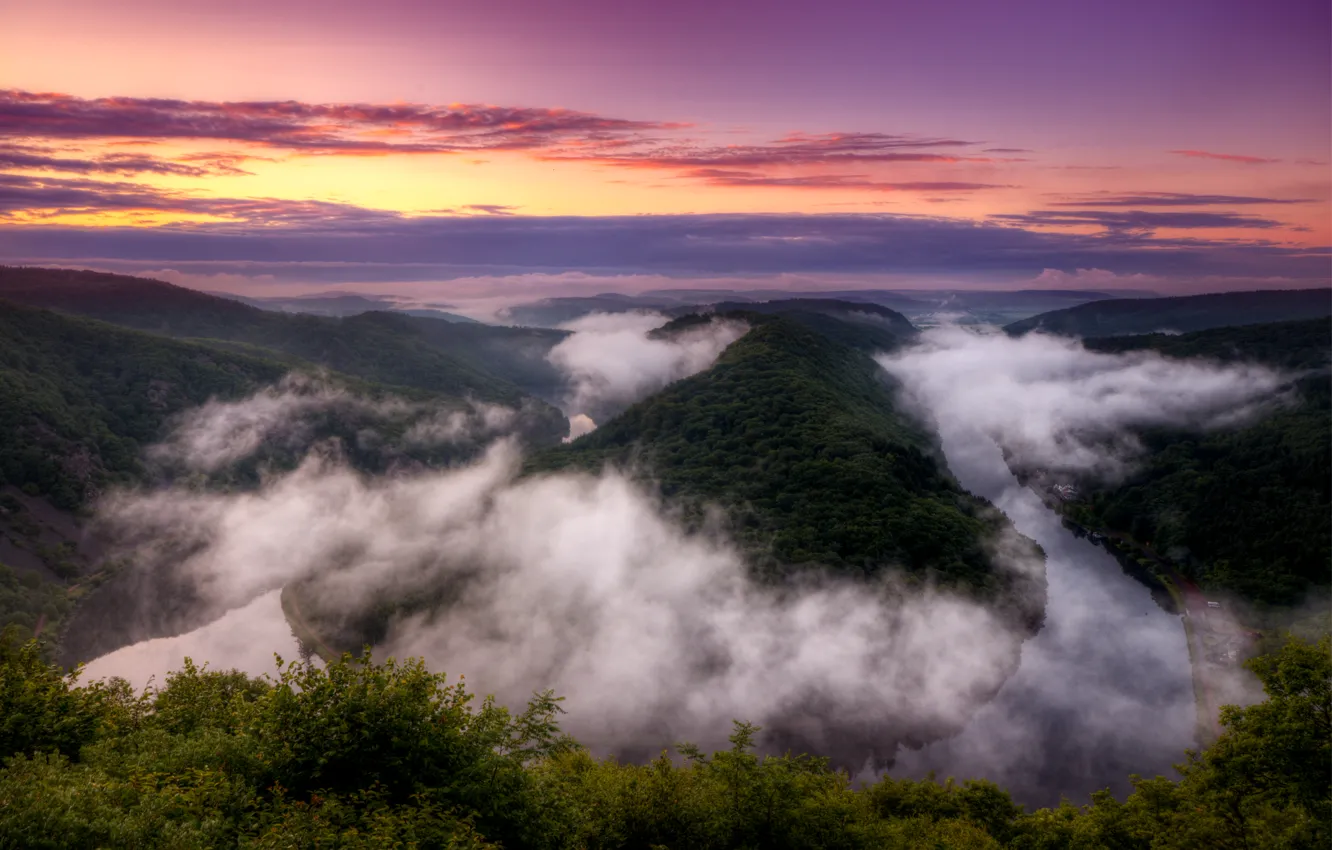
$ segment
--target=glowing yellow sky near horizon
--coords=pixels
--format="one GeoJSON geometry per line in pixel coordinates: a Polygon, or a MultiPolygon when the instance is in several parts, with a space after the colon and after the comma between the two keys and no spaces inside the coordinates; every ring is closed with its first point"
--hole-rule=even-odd
{"type": "MultiPolygon", "coordinates": [[[[671,101],[670,75],[690,70],[692,34],[661,67],[630,51],[613,66],[581,64],[609,61],[618,42],[608,36],[575,43],[566,39],[597,31],[596,21],[556,10],[557,31],[532,31],[486,8],[444,3],[387,2],[378,7],[336,2],[133,0],[115,4],[79,0],[8,4],[0,28],[0,80],[7,86],[86,97],[125,96],[218,100],[289,99],[307,102],[480,102],[579,109],[620,118],[696,123],[689,135],[712,143],[767,143],[787,132],[916,132],[1035,149],[1028,162],[829,165],[763,169],[764,176],[783,178],[855,173],[880,182],[973,182],[1013,187],[965,192],[714,186],[677,170],[547,161],[523,152],[376,156],[298,155],[279,149],[206,141],[119,144],[114,149],[169,157],[212,151],[244,152],[277,160],[244,162],[251,175],[202,177],[101,175],[99,179],[138,183],[195,197],[334,202],[413,215],[485,204],[503,206],[520,215],[882,212],[972,219],[1046,209],[1061,196],[1102,192],[1167,192],[1314,200],[1310,203],[1196,207],[1279,221],[1283,227],[1160,228],[1162,234],[1206,238],[1230,237],[1309,245],[1332,243],[1332,202],[1325,128],[1311,133],[1295,109],[1286,131],[1273,131],[1201,96],[1158,111],[1134,77],[1099,99],[1073,79],[1039,99],[1042,120],[1032,122],[1014,113],[1026,89],[1013,77],[1013,101],[969,112],[961,96],[984,81],[967,79],[959,90],[903,76],[899,93],[869,78],[846,80],[846,95],[833,88],[795,95],[774,84],[759,119],[732,119],[746,104],[709,101],[698,88],[694,100],[671,101]],[[1275,160],[1260,166],[1171,155],[1170,147],[1194,147],[1261,155],[1275,160]],[[1078,127],[1080,115],[1103,116],[1116,127],[1116,135],[1078,127]]],[[[226,221],[226,216],[154,210],[106,210],[23,220],[110,226],[226,221]]],[[[1025,61],[1061,69],[1058,58],[1008,52],[997,76],[1020,71],[1025,61]]],[[[749,53],[715,73],[717,88],[743,79],[749,53]]],[[[1260,103],[1280,101],[1280,93],[1255,80],[1260,103]]],[[[772,72],[790,64],[780,52],[772,54],[772,72]]],[[[1060,227],[1060,232],[1097,232],[1096,226],[1060,227]]],[[[1056,82],[1077,69],[1066,67],[1045,77],[1056,82]]],[[[1126,55],[1124,72],[1143,63],[1126,55]]],[[[1156,79],[1165,89],[1179,81],[1156,79]]]]}

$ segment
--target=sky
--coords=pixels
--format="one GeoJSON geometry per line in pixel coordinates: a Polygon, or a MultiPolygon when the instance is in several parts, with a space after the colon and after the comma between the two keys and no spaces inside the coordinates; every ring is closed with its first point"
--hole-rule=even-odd
{"type": "Polygon", "coordinates": [[[1332,15],[1326,2],[1233,0],[1081,2],[946,0],[924,4],[880,0],[630,3],[606,0],[530,1],[164,0],[0,2],[0,262],[75,266],[148,274],[203,288],[259,293],[410,288],[446,297],[459,286],[555,294],[675,286],[1154,289],[1163,293],[1327,285],[1332,256],[1332,15]]]}

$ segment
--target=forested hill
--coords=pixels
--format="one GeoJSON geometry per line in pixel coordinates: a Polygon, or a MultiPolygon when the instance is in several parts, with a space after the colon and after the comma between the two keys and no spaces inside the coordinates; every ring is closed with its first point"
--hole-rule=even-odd
{"type": "Polygon", "coordinates": [[[547,390],[557,378],[542,357],[562,336],[559,332],[468,325],[390,313],[368,313],[344,318],[274,312],[151,279],[84,271],[53,269],[0,267],[0,299],[76,314],[141,330],[178,337],[210,339],[266,349],[269,357],[285,355],[371,381],[513,405],[522,402],[527,393],[547,390]]]}
{"type": "Polygon", "coordinates": [[[46,495],[61,508],[75,508],[110,484],[132,481],[141,467],[141,449],[163,436],[163,424],[174,414],[214,398],[237,398],[280,379],[290,368],[273,360],[235,353],[0,301],[0,485],[18,486],[32,495],[46,495]]]}
{"type": "MultiPolygon", "coordinates": [[[[853,302],[834,299],[794,298],[752,303],[744,302],[720,302],[709,307],[717,313],[738,312],[769,315],[783,315],[838,341],[871,352],[889,350],[914,337],[920,332],[902,313],[877,304],[853,302]]],[[[691,309],[675,311],[680,314],[695,312],[691,309]]]]}
{"type": "Polygon", "coordinates": [[[1018,336],[1035,330],[1068,336],[1087,337],[1104,337],[1133,334],[1193,332],[1213,328],[1310,319],[1332,316],[1332,289],[1319,289],[1236,292],[1165,298],[1103,300],[1040,314],[1006,325],[1004,330],[1011,335],[1018,336]]]}
{"type": "Polygon", "coordinates": [[[1332,327],[1325,319],[1210,330],[1178,336],[1154,335],[1088,341],[1088,347],[1100,351],[1156,350],[1168,356],[1260,361],[1294,374],[1292,401],[1247,426],[1204,433],[1160,430],[1142,434],[1150,452],[1136,473],[1119,485],[1088,490],[1086,501],[1071,506],[1070,513],[1088,525],[1124,533],[1171,558],[1205,587],[1229,590],[1256,602],[1281,605],[1299,601],[1311,588],[1329,586],[1332,556],[1332,327]]]}
{"type": "Polygon", "coordinates": [[[663,495],[698,510],[706,503],[726,506],[733,535],[746,547],[762,571],[779,575],[814,563],[847,575],[873,575],[888,565],[993,599],[1027,595],[1028,612],[1039,619],[1044,589],[1012,587],[1013,576],[996,571],[981,542],[1003,521],[984,512],[984,503],[961,490],[942,465],[930,435],[897,408],[887,378],[867,354],[783,316],[751,316],[756,326],[724,352],[712,369],[673,384],[572,443],[538,455],[530,464],[531,472],[574,467],[596,471],[608,463],[635,470],[660,486],[663,495]]]}
{"type": "MultiPolygon", "coordinates": [[[[449,437],[433,442],[412,436],[412,425],[446,415],[469,415],[472,395],[433,391],[428,376],[415,387],[378,384],[334,372],[286,354],[252,346],[230,347],[212,341],[176,339],[0,300],[0,626],[12,623],[31,630],[43,622],[48,634],[54,632],[97,564],[97,550],[85,537],[79,513],[112,486],[151,484],[168,475],[186,474],[191,481],[225,487],[255,485],[264,469],[293,467],[311,447],[335,437],[348,462],[369,473],[452,463],[473,456],[487,435],[449,437]],[[361,403],[340,402],[304,407],[300,423],[288,422],[289,432],[264,441],[251,455],[215,473],[146,463],[145,449],[167,437],[172,417],[214,399],[233,402],[275,385],[292,372],[315,377],[285,388],[285,394],[332,392],[331,398],[357,398],[361,403]],[[359,434],[371,427],[380,438],[363,445],[359,434]],[[393,404],[377,405],[391,395],[393,404]]],[[[138,613],[136,594],[127,592],[114,604],[99,602],[100,614],[65,647],[79,650],[82,660],[128,641],[120,630],[132,619],[136,628],[150,621],[138,613]]],[[[536,446],[557,443],[567,432],[567,421],[558,410],[520,394],[508,384],[503,396],[524,400],[507,426],[536,446]]],[[[130,578],[119,575],[97,593],[120,593],[130,578]]],[[[166,584],[153,578],[158,591],[166,584]]]]}

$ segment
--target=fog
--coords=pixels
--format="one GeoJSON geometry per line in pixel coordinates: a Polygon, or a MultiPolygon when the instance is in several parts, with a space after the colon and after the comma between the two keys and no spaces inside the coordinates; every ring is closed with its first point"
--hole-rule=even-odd
{"type": "MultiPolygon", "coordinates": [[[[567,698],[564,727],[598,752],[640,758],[682,739],[721,746],[734,718],[766,726],[769,745],[827,754],[846,767],[886,763],[898,754],[897,772],[985,776],[1009,784],[1022,802],[1044,805],[1110,784],[1122,793],[1129,772],[1162,773],[1193,743],[1194,708],[1182,628],[1102,550],[1072,536],[1008,470],[1000,445],[1053,469],[1113,477],[1130,470],[1138,449],[1128,429],[1155,423],[1217,428],[1271,404],[1282,377],[1260,368],[1086,352],[1078,343],[1033,335],[1016,340],[943,327],[881,363],[900,383],[901,400],[937,422],[950,467],[966,488],[991,499],[1049,552],[1050,601],[1045,629],[1024,647],[1006,612],[889,573],[876,584],[818,581],[778,589],[753,582],[736,547],[716,527],[688,530],[670,506],[618,471],[521,477],[518,445],[502,438],[468,466],[373,478],[356,472],[331,453],[312,452],[295,471],[267,476],[253,491],[225,493],[174,488],[116,494],[104,501],[100,517],[139,569],[166,571],[207,600],[215,621],[179,638],[142,644],[98,659],[89,672],[143,682],[179,665],[178,653],[256,674],[273,670],[267,654],[293,651],[274,591],[298,581],[328,609],[425,594],[439,603],[392,619],[379,654],[422,655],[433,669],[464,676],[470,688],[515,706],[546,687],[567,698]],[[964,729],[958,737],[898,753],[898,744],[925,742],[964,729]]],[[[625,401],[710,362],[738,326],[670,344],[646,336],[659,317],[614,316],[589,321],[554,360],[578,377],[572,397],[588,407],[625,401]]],[[[166,445],[202,464],[234,462],[270,433],[255,422],[300,420],[300,408],[281,408],[282,388],[256,397],[254,409],[217,403],[184,417],[166,445]]],[[[991,542],[999,568],[1035,575],[1045,567],[1010,538],[991,542]]]]}
{"type": "Polygon", "coordinates": [[[1131,428],[1159,426],[1219,427],[1236,424],[1274,403],[1274,393],[1288,379],[1259,365],[1233,364],[1224,367],[1204,361],[1172,360],[1150,352],[1112,354],[1088,351],[1079,341],[1037,333],[1015,338],[999,333],[976,333],[953,325],[924,331],[919,344],[891,356],[879,356],[879,363],[902,383],[913,404],[943,432],[965,428],[1000,444],[1023,464],[1048,470],[1113,478],[1123,475],[1142,449],[1131,428]]]}
{"type": "MultiPolygon", "coordinates": [[[[1061,795],[1085,803],[1090,793],[1109,786],[1120,797],[1130,789],[1129,774],[1169,775],[1196,741],[1197,720],[1188,653],[1181,618],[1156,605],[1146,587],[1129,577],[1110,552],[1070,532],[1033,492],[1017,483],[1000,446],[1023,464],[1111,479],[1130,471],[1140,448],[1127,429],[1147,425],[1214,427],[1230,424],[1272,402],[1282,377],[1259,367],[1088,352],[1077,342],[1032,334],[1018,339],[951,328],[926,331],[919,346],[878,360],[904,386],[904,398],[937,422],[950,468],[965,487],[997,504],[1023,533],[1039,542],[1047,554],[1048,600],[1046,622],[1039,636],[1023,646],[1021,668],[960,736],[901,753],[893,772],[898,775],[983,776],[1005,785],[1019,801],[1031,805],[1057,805],[1061,795]]],[[[1226,699],[1243,703],[1258,698],[1252,679],[1236,675],[1226,699]]]]}
{"type": "MultiPolygon", "coordinates": [[[[103,521],[133,531],[137,564],[166,563],[224,609],[241,609],[284,585],[320,572],[320,606],[357,606],[388,591],[400,598],[418,590],[448,588],[453,601],[439,611],[393,621],[384,652],[423,656],[432,668],[465,675],[469,686],[517,706],[536,690],[550,688],[567,697],[566,729],[599,751],[644,754],[682,739],[722,746],[733,718],[768,726],[775,739],[827,753],[891,758],[897,736],[956,730],[1012,669],[1020,636],[1009,632],[1001,613],[928,587],[909,587],[891,576],[878,585],[822,583],[779,590],[753,583],[738,552],[715,531],[688,532],[648,491],[618,473],[516,478],[520,454],[503,440],[471,467],[392,478],[365,478],[337,462],[313,456],[299,469],[246,494],[169,491],[123,495],[107,504],[103,521]]],[[[192,647],[197,659],[259,672],[269,669],[255,653],[236,651],[226,630],[209,627],[168,648],[192,647]]],[[[100,658],[92,671],[141,681],[170,667],[168,652],[135,648],[100,658]]],[[[1039,570],[1002,552],[997,556],[1007,569],[1039,570]]]]}
{"type": "Polygon", "coordinates": [[[741,321],[717,320],[662,336],[650,334],[669,320],[660,314],[644,312],[595,313],[560,326],[574,332],[551,349],[547,359],[567,376],[570,388],[564,407],[571,417],[582,416],[581,429],[593,420],[600,421],[609,413],[617,411],[679,379],[701,372],[710,366],[723,350],[747,331],[749,327],[741,321]]]}
{"type": "Polygon", "coordinates": [[[317,439],[325,416],[335,416],[345,424],[362,427],[358,442],[365,448],[382,442],[387,425],[397,427],[403,445],[424,447],[474,442],[508,432],[518,424],[520,409],[472,400],[459,400],[450,404],[412,402],[393,396],[371,399],[321,377],[293,373],[274,385],[243,399],[227,401],[213,399],[176,417],[168,437],[147,450],[148,459],[161,465],[211,473],[251,456],[264,447],[303,452],[317,439]]]}

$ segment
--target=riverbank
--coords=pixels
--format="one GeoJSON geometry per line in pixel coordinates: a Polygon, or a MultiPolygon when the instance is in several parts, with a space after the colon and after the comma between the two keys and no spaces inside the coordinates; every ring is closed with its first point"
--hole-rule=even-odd
{"type": "Polygon", "coordinates": [[[280,603],[282,614],[297,640],[303,655],[315,655],[326,663],[331,663],[341,658],[342,654],[334,649],[326,642],[306,619],[302,613],[297,593],[290,584],[283,587],[280,593],[280,603]]]}
{"type": "Polygon", "coordinates": [[[1046,505],[1060,516],[1064,524],[1114,555],[1134,578],[1167,593],[1181,619],[1187,643],[1197,715],[1197,739],[1200,747],[1208,746],[1221,735],[1220,710],[1226,704],[1245,704],[1261,697],[1261,683],[1242,664],[1257,653],[1262,635],[1260,631],[1241,621],[1235,612],[1207,595],[1169,559],[1127,534],[1104,528],[1088,527],[1070,519],[1067,511],[1068,501],[1033,489],[1046,505]]]}

